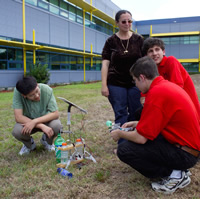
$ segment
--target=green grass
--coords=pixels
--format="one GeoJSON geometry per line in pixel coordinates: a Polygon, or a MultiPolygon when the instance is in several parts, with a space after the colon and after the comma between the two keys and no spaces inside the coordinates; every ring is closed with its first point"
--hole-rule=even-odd
{"type": "MultiPolygon", "coordinates": [[[[110,137],[109,133],[105,124],[107,120],[114,120],[113,112],[107,98],[101,96],[101,82],[97,83],[68,85],[64,86],[58,86],[53,88],[58,105],[60,114],[60,118],[65,130],[69,130],[66,125],[67,115],[67,104],[57,98],[58,96],[63,97],[76,104],[87,111],[87,115],[81,113],[72,106],[71,113],[71,130],[75,132],[76,137],[82,136],[86,139],[87,150],[92,153],[97,161],[96,164],[89,160],[83,162],[84,166],[79,170],[76,165],[70,165],[68,170],[73,173],[73,178],[70,180],[61,176],[57,173],[55,154],[46,152],[39,142],[42,135],[40,132],[33,135],[35,141],[37,146],[36,150],[29,155],[21,157],[17,154],[23,145],[12,136],[12,130],[15,123],[13,114],[12,103],[13,92],[0,93],[0,158],[0,198],[15,198],[24,199],[31,198],[35,199],[50,198],[58,198],[62,199],[73,198],[90,199],[130,198],[134,199],[153,198],[192,198],[199,199],[200,193],[199,188],[200,170],[199,163],[192,171],[192,184],[186,188],[178,191],[171,197],[156,193],[150,189],[150,181],[122,162],[113,153],[113,149],[116,148],[116,143],[110,137]]],[[[63,134],[64,139],[68,139],[68,135],[63,134]]]]}

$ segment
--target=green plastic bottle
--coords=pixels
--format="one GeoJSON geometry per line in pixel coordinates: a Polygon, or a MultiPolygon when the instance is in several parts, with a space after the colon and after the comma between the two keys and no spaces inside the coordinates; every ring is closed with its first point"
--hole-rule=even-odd
{"type": "Polygon", "coordinates": [[[61,162],[61,151],[57,149],[59,148],[57,147],[62,147],[62,143],[66,142],[65,141],[61,136],[61,135],[62,134],[58,133],[57,137],[54,142],[55,148],[56,162],[59,163],[61,162]]]}

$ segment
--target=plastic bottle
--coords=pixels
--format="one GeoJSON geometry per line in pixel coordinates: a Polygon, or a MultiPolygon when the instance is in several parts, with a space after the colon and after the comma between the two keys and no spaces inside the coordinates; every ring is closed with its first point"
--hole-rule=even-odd
{"type": "Polygon", "coordinates": [[[63,143],[62,143],[61,158],[61,164],[67,164],[67,162],[69,158],[68,159],[69,152],[67,148],[68,148],[67,145],[67,143],[65,142],[63,143]]]}
{"type": "Polygon", "coordinates": [[[73,176],[74,175],[65,169],[61,168],[57,168],[57,172],[64,177],[68,177],[70,180],[73,176]]]}
{"type": "Polygon", "coordinates": [[[76,146],[77,154],[78,158],[82,159],[83,157],[84,144],[83,144],[81,139],[79,137],[77,140],[76,138],[75,148],[76,146]]]}
{"type": "Polygon", "coordinates": [[[54,142],[55,148],[56,162],[59,163],[61,162],[61,152],[58,148],[58,147],[62,147],[62,143],[66,142],[65,141],[61,136],[61,135],[62,134],[58,133],[57,137],[54,142]]]}

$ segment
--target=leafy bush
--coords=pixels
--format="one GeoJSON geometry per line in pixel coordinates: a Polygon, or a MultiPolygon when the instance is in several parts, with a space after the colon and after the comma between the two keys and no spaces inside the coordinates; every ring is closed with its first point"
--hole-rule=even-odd
{"type": "Polygon", "coordinates": [[[33,65],[30,67],[30,71],[26,73],[26,75],[35,77],[38,83],[42,83],[47,84],[50,78],[50,75],[48,67],[47,69],[48,65],[47,64],[43,65],[40,63],[36,63],[38,64],[33,65]]]}

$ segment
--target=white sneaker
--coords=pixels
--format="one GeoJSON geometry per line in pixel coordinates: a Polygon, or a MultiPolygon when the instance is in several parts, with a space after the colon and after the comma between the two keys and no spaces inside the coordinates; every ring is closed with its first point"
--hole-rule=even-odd
{"type": "Polygon", "coordinates": [[[31,144],[32,142],[31,148],[27,148],[24,144],[22,147],[19,153],[19,155],[24,155],[29,154],[31,151],[35,150],[36,146],[34,142],[33,138],[31,138],[31,144]]]}
{"type": "Polygon", "coordinates": [[[50,152],[53,151],[55,151],[55,145],[53,144],[51,145],[47,143],[46,139],[46,135],[44,134],[41,139],[40,141],[41,143],[44,147],[44,148],[50,152]]]}
{"type": "Polygon", "coordinates": [[[181,178],[175,179],[177,178],[172,178],[168,177],[159,182],[154,182],[150,185],[152,185],[152,189],[156,191],[157,192],[162,192],[168,194],[172,193],[176,191],[176,189],[181,188],[183,188],[190,184],[191,180],[188,174],[184,171],[182,171],[181,174],[182,175],[181,178]]]}

